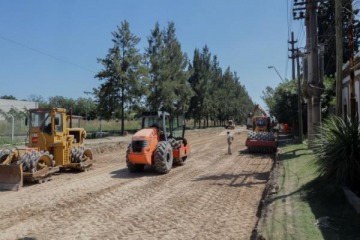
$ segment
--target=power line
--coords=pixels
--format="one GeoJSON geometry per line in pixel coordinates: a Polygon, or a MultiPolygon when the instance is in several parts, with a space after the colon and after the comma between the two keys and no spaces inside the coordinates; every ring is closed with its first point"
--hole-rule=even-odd
{"type": "Polygon", "coordinates": [[[0,35],[0,38],[15,45],[16,45],[20,46],[24,48],[40,54],[51,58],[63,63],[73,66],[78,68],[92,73],[97,73],[91,69],[84,67],[74,63],[68,61],[55,56],[44,52],[35,48],[31,47],[19,42],[13,40],[0,35]]]}
{"type": "Polygon", "coordinates": [[[301,24],[298,30],[298,40],[299,44],[297,45],[301,46],[303,41],[305,37],[304,24],[301,24]]]}

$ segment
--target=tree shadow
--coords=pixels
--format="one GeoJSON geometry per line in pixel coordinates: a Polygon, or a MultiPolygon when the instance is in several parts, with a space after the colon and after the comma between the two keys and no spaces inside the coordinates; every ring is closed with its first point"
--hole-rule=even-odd
{"type": "Polygon", "coordinates": [[[283,161],[290,160],[296,158],[301,160],[301,156],[311,156],[314,154],[310,151],[302,153],[299,152],[309,150],[306,148],[300,148],[302,149],[298,149],[291,151],[282,152],[280,160],[283,161]]]}
{"type": "Polygon", "coordinates": [[[249,150],[247,149],[242,149],[238,151],[239,155],[242,155],[255,156],[253,157],[262,155],[265,156],[271,156],[275,157],[276,153],[271,152],[273,153],[259,152],[249,152],[249,150]]]}
{"type": "Polygon", "coordinates": [[[308,202],[316,219],[323,217],[329,217],[331,226],[327,228],[325,227],[320,229],[324,238],[329,240],[336,239],[360,239],[360,232],[358,229],[360,225],[360,215],[357,214],[352,206],[348,202],[344,193],[341,187],[324,179],[321,176],[303,186],[300,190],[302,192],[301,196],[303,200],[308,202]]]}
{"type": "Polygon", "coordinates": [[[247,172],[249,173],[233,174],[225,174],[215,175],[203,176],[193,180],[194,181],[213,181],[228,180],[232,180],[228,183],[224,183],[218,182],[212,183],[212,185],[217,185],[222,186],[226,185],[232,187],[250,187],[254,185],[266,184],[267,180],[269,179],[270,173],[270,172],[257,173],[247,172]],[[261,181],[253,181],[245,182],[247,181],[249,177],[254,177],[254,179],[259,180],[261,181]],[[238,182],[240,178],[244,178],[239,182],[238,182]]]}
{"type": "Polygon", "coordinates": [[[112,178],[130,179],[133,178],[150,177],[154,177],[159,175],[159,173],[157,173],[153,167],[149,166],[145,166],[144,170],[142,171],[132,173],[126,168],[121,169],[110,172],[112,178]]]}

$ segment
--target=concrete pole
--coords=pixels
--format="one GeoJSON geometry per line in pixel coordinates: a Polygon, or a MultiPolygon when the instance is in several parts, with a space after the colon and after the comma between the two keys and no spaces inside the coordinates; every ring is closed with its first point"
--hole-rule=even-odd
{"type": "Polygon", "coordinates": [[[310,57],[311,49],[311,34],[312,36],[310,29],[310,12],[311,12],[309,7],[307,7],[306,10],[305,27],[306,25],[306,48],[308,53],[306,55],[304,59],[304,96],[306,97],[307,101],[307,128],[308,146],[311,147],[312,143],[313,136],[312,117],[313,112],[312,111],[312,97],[311,92],[309,86],[310,80],[312,77],[312,73],[311,75],[312,68],[310,64],[311,56],[310,57]]]}
{"type": "Polygon", "coordinates": [[[14,127],[15,129],[14,123],[15,125],[14,120],[14,116],[12,114],[8,114],[11,116],[12,120],[12,125],[11,140],[13,144],[14,140],[14,127]]]}
{"type": "Polygon", "coordinates": [[[313,128],[311,128],[308,126],[312,124],[312,99],[308,92],[307,93],[308,75],[308,56],[306,53],[303,58],[303,75],[304,79],[303,84],[303,94],[306,99],[307,107],[307,133],[309,144],[310,146],[310,136],[313,136],[308,132],[313,128]]]}
{"type": "Polygon", "coordinates": [[[302,101],[301,86],[301,82],[300,75],[301,77],[300,70],[300,64],[299,60],[300,56],[300,51],[297,49],[297,70],[297,85],[298,103],[298,115],[299,133],[299,142],[302,143],[303,141],[303,129],[302,112],[302,101]]]}
{"type": "Polygon", "coordinates": [[[312,90],[314,94],[313,97],[313,104],[312,109],[313,113],[312,116],[313,128],[314,134],[320,133],[319,132],[319,128],[321,124],[321,101],[320,97],[323,90],[322,85],[323,81],[324,55],[324,47],[325,46],[321,45],[319,50],[320,54],[319,61],[319,71],[318,69],[319,77],[319,82],[315,85],[313,86],[313,90],[312,90]]]}
{"type": "Polygon", "coordinates": [[[353,66],[354,68],[354,32],[353,25],[354,15],[352,5],[352,0],[348,0],[348,4],[347,9],[348,7],[349,20],[348,35],[350,56],[349,59],[349,72],[350,78],[349,87],[350,97],[349,101],[350,107],[350,116],[351,120],[355,120],[355,118],[357,114],[357,106],[355,92],[355,76],[353,66]]]}
{"type": "Polygon", "coordinates": [[[320,87],[322,83],[319,77],[319,66],[318,47],[317,24],[317,12],[316,14],[317,6],[317,0],[311,0],[309,3],[309,20],[310,42],[310,50],[308,62],[309,75],[308,82],[309,80],[308,91],[312,99],[312,124],[308,127],[311,128],[311,134],[309,131],[309,139],[311,139],[310,143],[310,147],[312,147],[312,141],[314,137],[313,135],[317,134],[318,130],[318,126],[320,126],[321,120],[321,105],[320,98],[321,92],[320,87]]]}
{"type": "Polygon", "coordinates": [[[342,80],[343,76],[342,72],[343,60],[343,47],[342,34],[343,36],[342,29],[342,6],[340,0],[335,0],[335,19],[336,41],[336,115],[341,117],[342,113],[342,80]]]}

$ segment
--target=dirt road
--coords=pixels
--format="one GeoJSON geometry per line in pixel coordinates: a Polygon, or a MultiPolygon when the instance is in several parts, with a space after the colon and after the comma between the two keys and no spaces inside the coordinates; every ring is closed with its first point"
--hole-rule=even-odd
{"type": "Polygon", "coordinates": [[[143,173],[132,174],[127,171],[125,160],[125,152],[128,142],[110,143],[104,144],[100,147],[93,145],[96,161],[92,170],[80,173],[62,173],[52,177],[52,180],[46,183],[26,186],[17,192],[8,191],[0,193],[0,239],[198,239],[249,239],[257,220],[256,214],[261,197],[273,163],[272,155],[249,155],[240,151],[245,149],[246,130],[242,128],[231,129],[235,137],[232,147],[233,155],[227,155],[226,131],[219,128],[215,130],[204,130],[192,131],[188,137],[192,153],[184,166],[174,168],[168,174],[159,175],[151,168],[145,168],[143,173]]]}

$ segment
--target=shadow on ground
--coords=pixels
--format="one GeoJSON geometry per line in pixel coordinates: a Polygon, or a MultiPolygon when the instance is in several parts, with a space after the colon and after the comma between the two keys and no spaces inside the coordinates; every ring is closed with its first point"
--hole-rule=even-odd
{"type": "Polygon", "coordinates": [[[130,179],[133,178],[150,177],[154,177],[159,175],[159,173],[157,173],[153,167],[149,166],[145,166],[144,170],[137,172],[132,173],[126,168],[125,168],[110,172],[112,178],[130,179]]]}
{"type": "Polygon", "coordinates": [[[331,184],[320,177],[318,177],[304,186],[301,190],[305,193],[304,198],[309,204],[316,219],[322,219],[327,221],[320,228],[323,235],[324,239],[360,239],[360,233],[359,229],[360,223],[360,215],[356,213],[353,207],[349,204],[341,187],[334,184],[331,184]]]}

